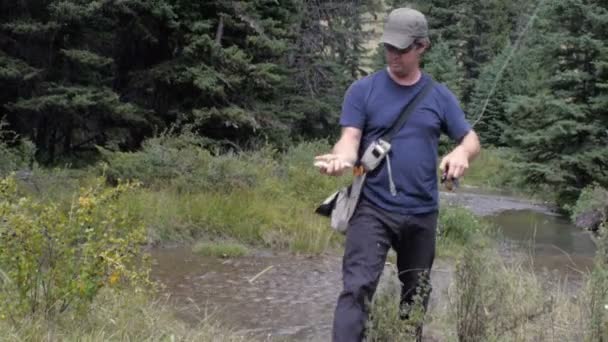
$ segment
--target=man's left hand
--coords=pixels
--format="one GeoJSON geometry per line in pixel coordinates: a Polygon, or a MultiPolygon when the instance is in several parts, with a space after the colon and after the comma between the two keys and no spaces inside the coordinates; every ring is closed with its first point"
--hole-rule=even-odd
{"type": "Polygon", "coordinates": [[[469,154],[462,146],[458,146],[451,152],[443,158],[441,162],[439,167],[444,174],[446,175],[446,179],[457,179],[461,177],[466,171],[469,167],[469,154]]]}

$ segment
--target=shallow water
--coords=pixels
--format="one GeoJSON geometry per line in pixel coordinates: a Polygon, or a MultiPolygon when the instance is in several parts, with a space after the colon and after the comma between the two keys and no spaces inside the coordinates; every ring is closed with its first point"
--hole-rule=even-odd
{"type": "Polygon", "coordinates": [[[592,268],[593,260],[596,248],[589,233],[576,227],[565,218],[554,215],[550,215],[529,210],[514,211],[510,210],[488,217],[500,228],[505,240],[513,243],[530,256],[535,269],[551,271],[562,276],[576,277],[592,268]]]}

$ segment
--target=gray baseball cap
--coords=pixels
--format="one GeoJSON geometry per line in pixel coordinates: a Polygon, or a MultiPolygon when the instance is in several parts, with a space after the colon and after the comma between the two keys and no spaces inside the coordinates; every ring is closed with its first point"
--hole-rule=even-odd
{"type": "Polygon", "coordinates": [[[428,25],[425,16],[419,11],[409,8],[399,8],[392,11],[389,15],[386,21],[381,41],[383,43],[389,44],[400,49],[404,49],[411,45],[416,38],[423,38],[428,37],[428,25]]]}

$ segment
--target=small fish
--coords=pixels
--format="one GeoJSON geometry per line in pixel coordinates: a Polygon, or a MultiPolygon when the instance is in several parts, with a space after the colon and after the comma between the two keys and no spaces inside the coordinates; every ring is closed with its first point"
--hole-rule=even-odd
{"type": "Polygon", "coordinates": [[[444,185],[448,191],[453,191],[454,189],[459,187],[459,182],[458,178],[449,178],[448,180],[447,173],[448,172],[444,172],[441,178],[441,184],[445,184],[444,185]]]}

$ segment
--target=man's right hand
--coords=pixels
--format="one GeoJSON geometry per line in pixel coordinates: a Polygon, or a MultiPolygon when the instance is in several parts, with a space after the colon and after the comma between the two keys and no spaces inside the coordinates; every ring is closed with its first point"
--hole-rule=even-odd
{"type": "Polygon", "coordinates": [[[353,167],[352,163],[344,160],[341,156],[334,154],[326,154],[319,156],[315,157],[314,165],[319,168],[320,172],[323,174],[334,176],[339,176],[343,174],[346,170],[353,167]]]}

